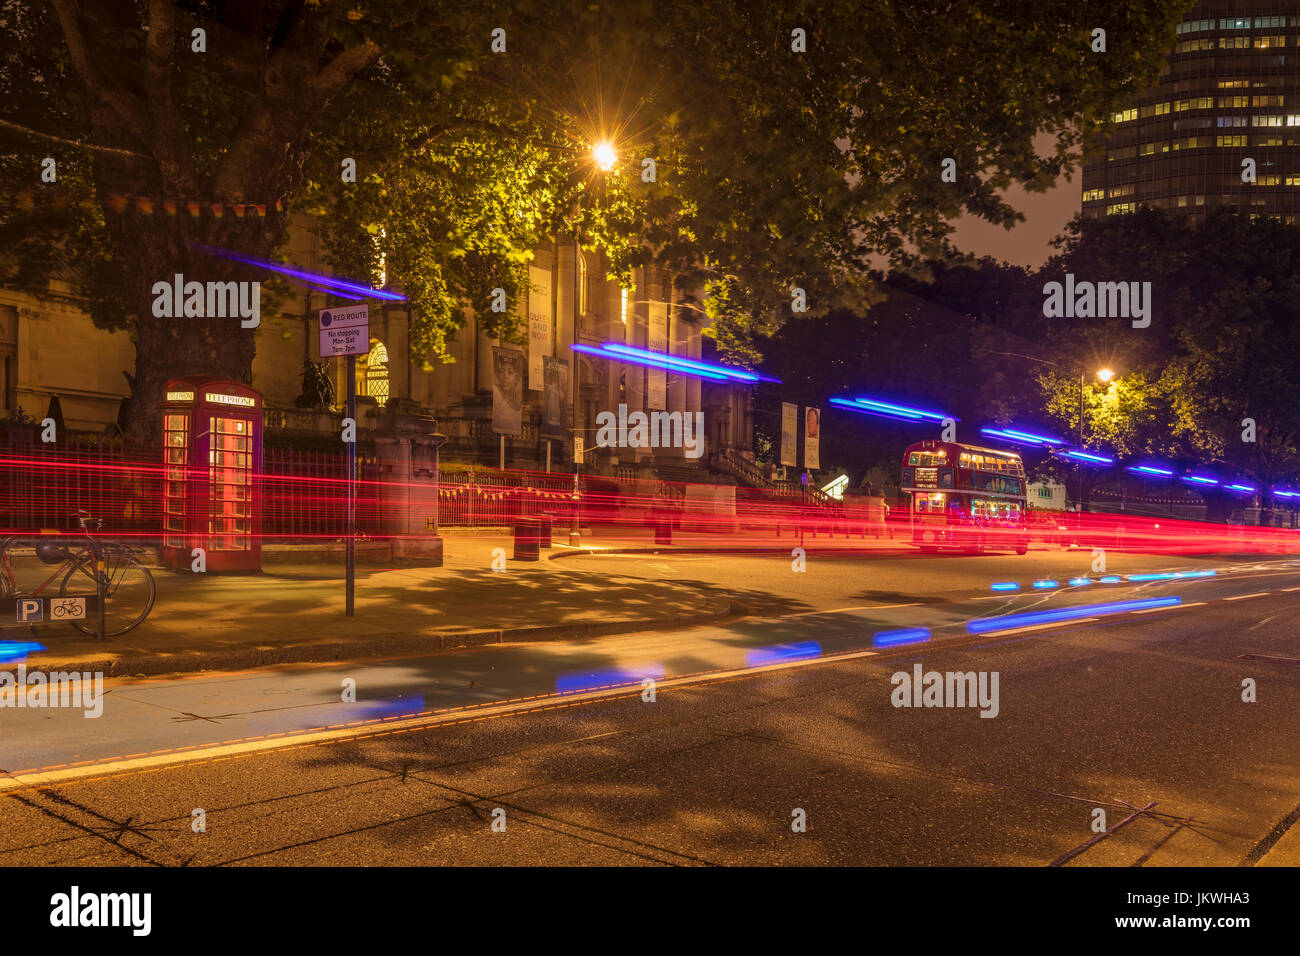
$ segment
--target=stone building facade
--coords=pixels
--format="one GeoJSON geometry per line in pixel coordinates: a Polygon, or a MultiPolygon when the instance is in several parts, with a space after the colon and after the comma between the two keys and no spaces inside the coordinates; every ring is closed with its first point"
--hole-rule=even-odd
{"type": "MultiPolygon", "coordinates": [[[[540,434],[542,393],[529,366],[529,345],[504,344],[483,334],[468,308],[464,327],[450,344],[448,362],[429,357],[434,369],[427,372],[409,350],[410,313],[403,303],[370,303],[370,352],[358,361],[359,427],[380,435],[396,411],[435,422],[446,438],[442,460],[494,466],[504,462],[509,469],[545,469],[563,472],[571,469],[575,434],[583,439],[585,471],[628,477],[672,477],[708,481],[710,465],[725,457],[752,457],[752,399],[748,386],[722,384],[574,352],[573,342],[594,346],[613,342],[700,359],[705,319],[694,290],[681,289],[666,271],[635,269],[633,287],[626,290],[607,278],[607,263],[594,251],[577,252],[572,238],[561,238],[534,251],[528,301],[515,307],[525,341],[532,315],[535,334],[545,326],[548,354],[568,362],[570,383],[576,358],[578,387],[568,387],[564,434],[548,440],[540,434]],[[631,411],[704,412],[705,454],[697,459],[683,455],[681,449],[597,447],[597,415],[624,405],[631,411]],[[493,347],[519,348],[526,379],[519,432],[504,439],[493,430],[493,347]],[[651,402],[661,390],[663,406],[651,402]]],[[[97,330],[63,283],[55,283],[39,298],[0,288],[0,419],[22,412],[39,421],[56,395],[68,430],[97,432],[113,429],[133,365],[134,349],[128,333],[97,330]]],[[[336,432],[346,378],[342,358],[323,360],[338,399],[332,408],[301,407],[298,400],[304,392],[304,363],[320,361],[316,315],[328,305],[324,295],[295,285],[293,296],[274,313],[264,308],[257,335],[252,385],[264,394],[268,432],[336,432]]],[[[294,219],[285,258],[299,268],[328,274],[320,238],[311,219],[294,219]]],[[[203,370],[177,368],[178,376],[203,370]]]]}

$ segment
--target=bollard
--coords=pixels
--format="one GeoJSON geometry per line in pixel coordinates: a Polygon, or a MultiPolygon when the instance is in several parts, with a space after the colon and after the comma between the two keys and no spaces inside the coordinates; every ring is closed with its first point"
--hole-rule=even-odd
{"type": "Polygon", "coordinates": [[[655,540],[655,544],[660,545],[672,545],[672,522],[671,515],[665,512],[661,512],[654,517],[655,540]]]}
{"type": "Polygon", "coordinates": [[[540,522],[534,518],[521,518],[516,520],[513,527],[514,533],[514,561],[539,561],[540,522]]]}
{"type": "Polygon", "coordinates": [[[544,515],[540,516],[535,516],[534,520],[538,522],[539,526],[538,534],[539,542],[539,548],[548,549],[552,548],[553,518],[549,515],[544,515]]]}

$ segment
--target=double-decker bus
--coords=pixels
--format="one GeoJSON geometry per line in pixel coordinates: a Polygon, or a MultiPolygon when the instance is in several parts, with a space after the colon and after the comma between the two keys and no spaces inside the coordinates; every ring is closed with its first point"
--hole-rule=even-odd
{"type": "Polygon", "coordinates": [[[912,542],[928,553],[950,547],[978,554],[988,550],[1011,550],[1024,555],[1028,549],[1025,477],[1020,456],[1013,452],[929,439],[909,446],[903,458],[901,489],[911,495],[912,542]]]}

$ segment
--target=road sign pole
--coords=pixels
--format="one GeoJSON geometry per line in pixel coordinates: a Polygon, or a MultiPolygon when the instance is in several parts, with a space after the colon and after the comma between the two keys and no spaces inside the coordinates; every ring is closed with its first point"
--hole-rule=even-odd
{"type": "MultiPolygon", "coordinates": [[[[355,617],[354,597],[355,579],[356,481],[357,477],[356,464],[356,436],[354,430],[353,441],[347,442],[347,516],[346,563],[345,614],[349,617],[355,617]]],[[[356,411],[356,354],[348,354],[347,359],[346,388],[346,417],[351,420],[355,431],[356,411]]]]}
{"type": "Polygon", "coordinates": [[[106,639],[106,595],[105,591],[106,573],[102,551],[92,539],[89,544],[96,585],[96,632],[97,640],[102,641],[106,639]]]}
{"type": "Polygon", "coordinates": [[[355,616],[355,552],[357,473],[356,450],[356,357],[369,351],[368,305],[320,309],[318,332],[321,359],[334,356],[346,356],[345,417],[351,425],[344,433],[346,452],[345,614],[349,617],[355,616]]]}
{"type": "Polygon", "coordinates": [[[580,528],[580,483],[579,479],[582,460],[585,452],[583,436],[574,436],[574,466],[571,516],[570,545],[575,547],[580,546],[581,541],[580,528]]]}

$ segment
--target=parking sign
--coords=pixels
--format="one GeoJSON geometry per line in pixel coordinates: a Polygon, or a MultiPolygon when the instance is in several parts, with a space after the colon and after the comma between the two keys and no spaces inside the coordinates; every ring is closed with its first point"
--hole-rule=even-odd
{"type": "Polygon", "coordinates": [[[16,618],[18,623],[38,623],[42,621],[44,608],[42,598],[18,598],[16,602],[16,618]]]}

